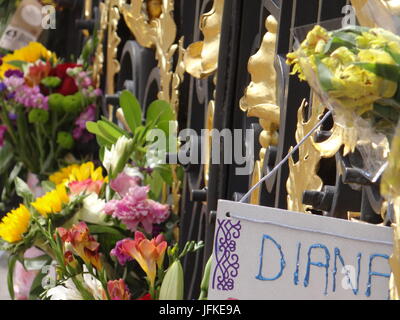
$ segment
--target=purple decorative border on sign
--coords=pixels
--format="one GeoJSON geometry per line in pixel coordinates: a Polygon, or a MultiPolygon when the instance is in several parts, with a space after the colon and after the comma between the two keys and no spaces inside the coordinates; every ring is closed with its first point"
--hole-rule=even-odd
{"type": "Polygon", "coordinates": [[[235,253],[237,248],[236,241],[240,236],[240,231],[242,227],[240,220],[236,223],[229,219],[217,219],[216,237],[215,240],[214,251],[216,263],[214,270],[212,281],[212,288],[221,291],[230,291],[234,289],[234,279],[238,276],[239,266],[239,256],[235,253]]]}

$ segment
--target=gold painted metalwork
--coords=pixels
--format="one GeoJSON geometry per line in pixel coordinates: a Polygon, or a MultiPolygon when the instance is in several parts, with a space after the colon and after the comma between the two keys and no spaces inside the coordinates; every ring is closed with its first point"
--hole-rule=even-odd
{"type": "MultiPolygon", "coordinates": [[[[158,62],[158,66],[160,70],[160,78],[161,90],[158,95],[158,98],[169,102],[177,115],[179,106],[179,87],[182,81],[185,70],[183,62],[184,53],[183,44],[183,39],[180,39],[178,44],[175,43],[177,32],[177,28],[173,18],[174,0],[162,0],[161,5],[161,13],[158,18],[150,19],[148,15],[143,13],[143,9],[144,0],[132,0],[130,4],[123,3],[120,7],[128,27],[134,36],[137,42],[144,47],[151,48],[155,48],[155,56],[158,62]],[[173,71],[173,57],[178,49],[178,60],[175,71],[173,71]]],[[[157,4],[152,1],[152,5],[157,4]]]]}
{"type": "MultiPolygon", "coordinates": [[[[125,0],[109,0],[109,9],[108,32],[107,55],[107,60],[106,93],[110,95],[115,93],[115,78],[116,74],[120,71],[120,64],[117,58],[118,45],[120,44],[121,40],[117,33],[118,25],[120,17],[120,7],[125,0]]],[[[109,104],[109,116],[112,120],[113,110],[113,106],[109,104]]]]}
{"type": "Polygon", "coordinates": [[[205,185],[208,186],[209,176],[210,162],[211,156],[211,152],[212,138],[211,131],[213,128],[214,117],[215,111],[215,101],[211,100],[208,105],[205,130],[206,128],[207,130],[207,135],[204,140],[205,144],[204,149],[205,154],[204,165],[204,175],[205,185]]]}
{"type": "MultiPolygon", "coordinates": [[[[260,180],[262,176],[262,169],[267,147],[278,144],[278,133],[280,122],[280,109],[277,103],[277,92],[276,79],[277,77],[274,65],[274,59],[276,50],[277,30],[278,23],[274,17],[271,15],[267,17],[265,24],[267,31],[263,38],[259,51],[249,59],[248,70],[251,76],[251,82],[247,88],[244,95],[240,101],[240,107],[242,111],[247,112],[248,117],[256,117],[260,119],[260,124],[263,130],[259,137],[259,141],[262,147],[260,152],[259,159],[255,165],[252,178],[252,186],[260,180]]],[[[249,200],[253,204],[259,204],[259,193],[257,193],[249,200]]]]}
{"type": "MultiPolygon", "coordinates": [[[[323,183],[322,179],[317,174],[318,169],[321,158],[320,152],[314,147],[313,138],[309,138],[299,149],[299,161],[295,163],[292,157],[289,160],[289,165],[290,173],[287,182],[287,189],[288,193],[287,200],[289,210],[298,212],[311,213],[307,210],[313,207],[302,203],[303,192],[306,190],[312,190],[317,191],[321,190],[323,183]]],[[[305,99],[298,111],[298,119],[296,135],[296,140],[298,144],[312,129],[319,122],[325,108],[322,105],[316,98],[314,98],[312,112],[310,119],[305,122],[304,115],[307,104],[305,99]]]]}
{"type": "Polygon", "coordinates": [[[103,70],[104,62],[104,49],[103,44],[105,32],[107,28],[108,24],[108,18],[109,0],[106,0],[106,2],[100,2],[99,4],[100,24],[99,29],[97,32],[97,36],[98,42],[97,47],[95,53],[93,67],[93,75],[92,75],[95,85],[98,86],[100,85],[100,78],[102,74],[103,70]]]}
{"type": "MultiPolygon", "coordinates": [[[[259,182],[262,178],[262,171],[263,163],[261,160],[257,160],[255,163],[253,172],[251,180],[251,186],[253,186],[259,182]]],[[[260,204],[260,200],[261,188],[259,188],[253,192],[250,198],[249,203],[251,204],[258,205],[260,204]]]]}
{"type": "Polygon", "coordinates": [[[262,147],[260,154],[260,158],[263,162],[267,147],[278,144],[278,133],[280,121],[280,109],[277,103],[276,73],[274,65],[274,58],[276,49],[277,29],[278,23],[271,14],[266,20],[266,27],[268,31],[264,36],[259,51],[249,59],[248,70],[251,75],[251,83],[247,88],[244,96],[240,102],[240,108],[247,113],[249,117],[256,117],[260,119],[260,124],[263,129],[260,138],[260,143],[262,147]]]}
{"type": "Polygon", "coordinates": [[[147,12],[148,15],[150,19],[151,20],[159,18],[162,12],[162,0],[147,0],[146,4],[147,12]]]}
{"type": "Polygon", "coordinates": [[[192,44],[186,49],[186,53],[184,58],[184,62],[186,70],[189,74],[198,79],[204,79],[211,75],[217,70],[220,42],[222,20],[224,5],[224,0],[214,0],[212,9],[208,12],[202,15],[200,21],[200,29],[204,36],[204,40],[192,44]]]}

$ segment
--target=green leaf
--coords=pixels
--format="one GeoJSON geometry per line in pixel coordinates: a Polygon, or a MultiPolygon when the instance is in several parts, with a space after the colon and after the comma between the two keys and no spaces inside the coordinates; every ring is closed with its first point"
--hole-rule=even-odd
{"type": "Polygon", "coordinates": [[[327,66],[320,61],[321,60],[317,58],[316,61],[317,64],[319,81],[324,91],[329,91],[333,89],[335,89],[334,88],[331,81],[332,75],[331,71],[329,70],[327,66]]]}
{"type": "Polygon", "coordinates": [[[390,55],[397,64],[400,65],[400,54],[397,53],[392,50],[386,45],[385,45],[384,49],[387,53],[391,54],[390,55]]]}
{"type": "Polygon", "coordinates": [[[11,162],[13,159],[14,154],[11,147],[7,142],[1,149],[0,147],[0,174],[4,173],[5,171],[9,170],[9,166],[11,163],[11,162]]]}
{"type": "Polygon", "coordinates": [[[89,132],[96,135],[97,140],[101,146],[109,146],[115,143],[117,141],[113,138],[109,138],[108,136],[104,135],[102,131],[100,129],[98,123],[89,121],[91,122],[89,122],[86,123],[86,127],[88,131],[89,132]]]}
{"type": "Polygon", "coordinates": [[[10,296],[13,301],[15,299],[15,295],[14,288],[13,278],[15,267],[16,261],[17,263],[18,257],[15,255],[11,255],[8,260],[8,266],[7,283],[10,296]]]}
{"type": "MultiPolygon", "coordinates": [[[[29,300],[37,300],[41,297],[40,296],[46,289],[44,288],[42,283],[44,278],[49,275],[47,273],[39,272],[38,273],[32,283],[29,294],[29,300]]],[[[51,258],[50,260],[47,260],[47,264],[49,264],[51,262],[51,258]]]]}
{"type": "Polygon", "coordinates": [[[124,116],[127,123],[132,132],[136,132],[134,130],[142,124],[142,112],[141,107],[136,97],[130,92],[126,90],[125,90],[121,93],[120,98],[120,105],[123,111],[124,116]]]}
{"type": "Polygon", "coordinates": [[[34,200],[34,196],[32,192],[28,186],[23,180],[18,177],[16,177],[14,181],[15,183],[15,188],[17,195],[24,199],[25,204],[27,204],[33,201],[34,200]]]}
{"type": "Polygon", "coordinates": [[[172,176],[171,167],[168,165],[162,165],[155,168],[155,172],[157,172],[162,178],[164,182],[171,186],[173,184],[173,180],[172,176]]]}
{"type": "Polygon", "coordinates": [[[8,183],[13,183],[15,178],[18,176],[21,171],[23,167],[23,163],[20,162],[15,165],[8,178],[8,183]]]}
{"type": "Polygon", "coordinates": [[[342,38],[336,37],[331,38],[325,47],[324,54],[330,54],[337,49],[344,46],[350,49],[352,49],[356,48],[356,44],[355,39],[356,38],[352,39],[349,34],[345,33],[346,37],[342,38]]]}
{"type": "Polygon", "coordinates": [[[88,227],[90,231],[91,234],[107,234],[116,236],[122,238],[126,237],[125,236],[122,232],[112,227],[107,226],[95,225],[88,225],[88,227]]]}
{"type": "Polygon", "coordinates": [[[383,78],[391,81],[398,82],[400,77],[399,78],[400,70],[400,66],[387,64],[375,63],[363,63],[359,62],[361,63],[356,63],[354,64],[366,70],[374,73],[379,76],[383,78]]]}
{"type": "Polygon", "coordinates": [[[56,186],[53,182],[49,181],[42,181],[41,184],[41,186],[45,192],[49,192],[55,189],[56,187],[56,186]]]}
{"type": "Polygon", "coordinates": [[[161,100],[157,100],[153,102],[152,102],[149,107],[147,112],[146,119],[146,124],[149,124],[153,122],[155,125],[159,123],[160,122],[166,121],[170,121],[174,120],[174,113],[169,103],[165,101],[161,100]]]}
{"type": "Polygon", "coordinates": [[[108,140],[113,141],[114,141],[115,144],[117,141],[123,134],[122,134],[117,130],[104,121],[101,120],[97,122],[98,126],[99,129],[104,137],[107,137],[108,140]]]}
{"type": "Polygon", "coordinates": [[[28,64],[27,62],[20,60],[14,60],[10,61],[7,61],[7,64],[11,65],[21,70],[22,70],[24,66],[28,64]]]}
{"type": "Polygon", "coordinates": [[[149,184],[151,192],[153,196],[153,200],[158,200],[161,194],[163,185],[163,179],[159,173],[159,172],[155,170],[151,175],[151,177],[149,177],[149,184]]]}
{"type": "Polygon", "coordinates": [[[111,126],[114,130],[119,132],[121,137],[123,135],[124,135],[129,138],[130,136],[124,129],[120,128],[120,127],[103,116],[101,117],[102,121],[103,121],[107,123],[107,125],[111,126]]]}

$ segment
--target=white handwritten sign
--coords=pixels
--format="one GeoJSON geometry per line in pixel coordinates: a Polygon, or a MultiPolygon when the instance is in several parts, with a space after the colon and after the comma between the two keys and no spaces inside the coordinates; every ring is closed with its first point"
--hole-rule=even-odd
{"type": "Polygon", "coordinates": [[[392,228],[372,225],[331,218],[292,212],[288,211],[221,200],[219,204],[215,231],[213,261],[210,279],[209,299],[238,299],[242,300],[251,299],[389,299],[389,283],[390,271],[389,258],[392,252],[392,228]]]}

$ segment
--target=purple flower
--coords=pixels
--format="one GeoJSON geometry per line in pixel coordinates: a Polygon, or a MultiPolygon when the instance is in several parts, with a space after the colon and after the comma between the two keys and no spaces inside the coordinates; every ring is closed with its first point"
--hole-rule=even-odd
{"type": "Polygon", "coordinates": [[[9,77],[4,79],[4,83],[6,86],[9,92],[12,92],[23,86],[25,81],[24,80],[23,78],[20,78],[16,76],[11,76],[9,77]]]}
{"type": "Polygon", "coordinates": [[[118,241],[114,249],[112,249],[110,254],[118,259],[119,264],[123,266],[128,262],[133,260],[133,258],[128,254],[126,252],[123,248],[123,244],[130,239],[125,239],[118,241]]]}
{"type": "Polygon", "coordinates": [[[16,91],[15,100],[19,103],[23,105],[28,108],[36,108],[41,109],[48,110],[48,97],[45,96],[40,93],[40,89],[39,86],[35,86],[32,88],[28,86],[24,85],[23,86],[16,89],[16,91]]]}
{"type": "Polygon", "coordinates": [[[17,119],[17,115],[15,113],[11,112],[8,113],[8,118],[12,121],[18,120],[17,119]]]}
{"type": "Polygon", "coordinates": [[[87,133],[86,126],[86,122],[95,120],[96,112],[96,106],[92,104],[88,106],[86,110],[82,112],[76,120],[75,123],[75,127],[73,130],[73,137],[75,140],[79,140],[85,143],[91,140],[94,136],[88,132],[87,133]]]}
{"type": "Polygon", "coordinates": [[[6,79],[7,78],[13,77],[24,78],[24,73],[21,71],[17,69],[10,69],[6,71],[4,75],[5,75],[6,79]]]}
{"type": "Polygon", "coordinates": [[[2,82],[0,82],[0,92],[2,92],[6,90],[7,88],[7,86],[2,82]]]}
{"type": "Polygon", "coordinates": [[[113,200],[108,202],[105,207],[105,213],[114,217],[122,221],[130,231],[135,231],[140,223],[147,233],[151,233],[153,228],[153,224],[159,224],[165,221],[169,216],[169,206],[161,204],[152,200],[148,199],[149,186],[142,187],[137,185],[130,188],[121,200],[113,200]]]}
{"type": "Polygon", "coordinates": [[[0,146],[1,148],[4,144],[4,140],[5,142],[4,136],[7,130],[7,127],[3,125],[0,125],[0,146]]]}

